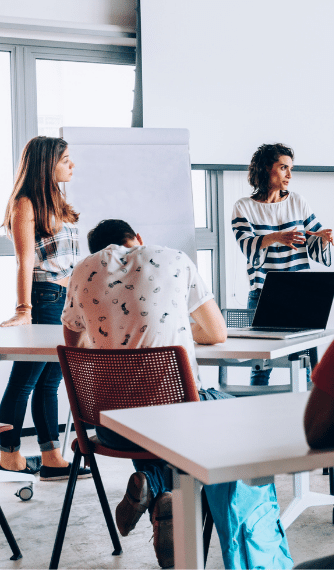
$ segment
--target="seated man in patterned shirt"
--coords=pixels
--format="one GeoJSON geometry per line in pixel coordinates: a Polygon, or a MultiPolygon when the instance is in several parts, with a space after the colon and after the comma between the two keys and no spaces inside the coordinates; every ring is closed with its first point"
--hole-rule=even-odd
{"type": "MultiPolygon", "coordinates": [[[[227,335],[225,323],[220,311],[200,276],[195,265],[185,253],[167,247],[144,245],[142,239],[127,223],[120,220],[104,220],[88,234],[89,247],[92,254],[76,266],[70,281],[62,319],[66,344],[72,346],[87,346],[99,348],[136,348],[181,345],[187,350],[201,399],[214,399],[230,397],[213,389],[202,390],[199,380],[193,340],[204,345],[225,342],[227,335]],[[189,313],[195,322],[190,324],[189,313]]],[[[286,538],[277,520],[279,511],[274,486],[249,487],[241,482],[206,486],[206,493],[222,546],[225,568],[291,568],[293,564],[288,549],[286,538]],[[247,536],[253,536],[253,530],[247,529],[247,521],[252,514],[252,529],[257,518],[265,519],[265,512],[255,513],[257,508],[269,504],[268,515],[275,510],[275,521],[265,525],[272,535],[263,532],[263,544],[257,542],[256,547],[247,549],[247,536]]],[[[116,524],[124,537],[133,529],[143,513],[148,509],[154,529],[154,547],[160,566],[166,568],[173,565],[173,548],[171,486],[166,463],[162,460],[133,460],[136,472],[130,477],[125,496],[116,509],[116,524]]],[[[114,448],[137,450],[137,446],[108,429],[98,427],[97,434],[102,443],[114,448]]]]}

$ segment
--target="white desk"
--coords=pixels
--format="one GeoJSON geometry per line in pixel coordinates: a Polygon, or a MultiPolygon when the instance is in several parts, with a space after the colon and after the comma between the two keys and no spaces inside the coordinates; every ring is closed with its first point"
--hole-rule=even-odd
{"type": "Polygon", "coordinates": [[[226,343],[209,346],[196,346],[196,355],[199,365],[241,366],[252,367],[256,369],[285,368],[290,368],[290,387],[278,386],[271,385],[258,387],[254,386],[240,387],[240,395],[247,395],[254,394],[257,390],[262,393],[267,392],[271,394],[288,390],[297,392],[306,390],[306,374],[300,375],[299,371],[307,364],[306,359],[293,359],[292,355],[319,346],[329,344],[334,338],[334,330],[329,330],[323,333],[283,341],[279,340],[228,338],[226,343]]]}
{"type": "Polygon", "coordinates": [[[279,474],[300,472],[334,464],[334,450],[324,451],[310,451],[306,442],[303,429],[303,415],[308,393],[288,393],[274,395],[173,405],[102,412],[99,417],[102,424],[145,448],[168,462],[184,473],[175,472],[173,496],[175,564],[176,569],[203,568],[203,547],[201,525],[200,483],[210,484],[241,479],[246,480],[279,474]],[[221,434],[231,434],[225,438],[221,434]]]}
{"type": "MultiPolygon", "coordinates": [[[[306,391],[306,374],[300,375],[300,369],[305,367],[305,360],[289,360],[289,356],[307,349],[330,343],[334,338],[334,330],[319,334],[306,337],[298,337],[292,340],[237,339],[233,338],[227,339],[226,343],[210,346],[196,345],[196,356],[199,364],[231,366],[285,367],[290,368],[291,384],[289,389],[293,392],[306,391]]],[[[62,325],[26,325],[17,327],[0,328],[0,360],[58,361],[56,346],[64,343],[62,325]]],[[[286,529],[308,506],[334,504],[334,496],[317,493],[310,493],[309,488],[309,473],[300,473],[294,476],[294,500],[285,511],[282,517],[282,523],[286,529]]],[[[65,452],[70,431],[71,419],[69,415],[64,438],[63,453],[65,452]]],[[[268,393],[275,393],[275,386],[267,386],[268,393]]]]}
{"type": "MultiPolygon", "coordinates": [[[[334,331],[326,331],[325,333],[292,339],[286,341],[258,339],[228,339],[226,343],[212,346],[197,346],[196,355],[198,363],[204,365],[241,366],[251,366],[261,368],[272,368],[277,367],[290,369],[290,386],[242,387],[239,395],[246,395],[257,391],[262,393],[266,392],[271,394],[288,390],[292,392],[303,392],[307,390],[306,373],[300,374],[301,369],[305,368],[307,362],[305,358],[299,358],[296,353],[324,344],[330,343],[334,337],[334,331]]],[[[334,504],[334,495],[311,492],[309,488],[309,472],[303,472],[294,474],[293,483],[294,498],[281,517],[282,524],[286,530],[298,516],[307,508],[311,506],[328,505],[334,504]]]]}

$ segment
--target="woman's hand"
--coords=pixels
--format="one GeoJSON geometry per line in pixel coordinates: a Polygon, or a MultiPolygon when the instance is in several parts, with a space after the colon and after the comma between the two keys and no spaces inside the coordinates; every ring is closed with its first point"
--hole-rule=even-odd
{"type": "Polygon", "coordinates": [[[276,243],[280,243],[289,247],[293,249],[297,250],[294,244],[301,244],[305,243],[306,239],[304,233],[300,231],[297,231],[297,226],[291,230],[287,231],[282,231],[274,232],[265,236],[264,237],[262,243],[262,248],[265,248],[276,243]]]}
{"type": "Polygon", "coordinates": [[[21,312],[17,314],[16,314],[11,318],[9,320],[5,321],[0,324],[0,327],[6,327],[22,325],[31,324],[31,313],[29,312],[21,312]]]}
{"type": "Polygon", "coordinates": [[[306,231],[306,234],[315,236],[323,238],[322,239],[322,246],[324,250],[328,243],[334,245],[334,241],[333,232],[331,229],[323,229],[316,232],[306,231]]]}

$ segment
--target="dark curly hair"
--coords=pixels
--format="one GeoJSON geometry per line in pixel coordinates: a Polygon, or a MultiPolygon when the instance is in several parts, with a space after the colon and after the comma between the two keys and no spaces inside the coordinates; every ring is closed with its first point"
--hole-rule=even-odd
{"type": "MultiPolygon", "coordinates": [[[[248,170],[248,182],[254,189],[251,196],[263,200],[268,198],[269,173],[274,163],[278,161],[281,156],[288,156],[294,161],[294,153],[292,149],[280,143],[276,143],[274,144],[262,144],[253,155],[248,170]]],[[[281,197],[285,196],[288,192],[287,190],[281,191],[281,197]]]]}

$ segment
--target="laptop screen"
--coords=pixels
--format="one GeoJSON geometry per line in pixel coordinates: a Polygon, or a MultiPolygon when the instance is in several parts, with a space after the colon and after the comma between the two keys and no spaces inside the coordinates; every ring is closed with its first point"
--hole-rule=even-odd
{"type": "Polygon", "coordinates": [[[274,271],[267,274],[262,292],[260,296],[252,326],[261,327],[302,328],[322,329],[326,328],[327,323],[332,304],[334,293],[334,272],[300,272],[274,271]]]}

